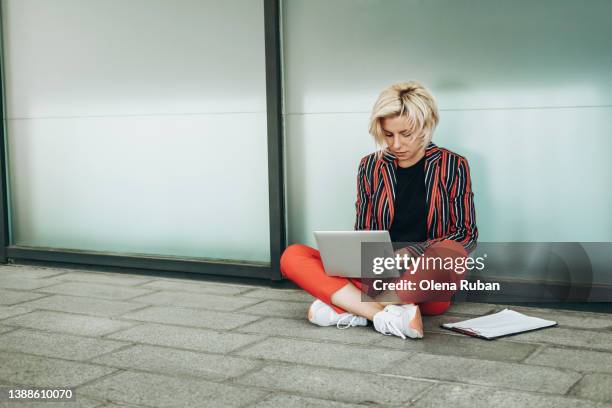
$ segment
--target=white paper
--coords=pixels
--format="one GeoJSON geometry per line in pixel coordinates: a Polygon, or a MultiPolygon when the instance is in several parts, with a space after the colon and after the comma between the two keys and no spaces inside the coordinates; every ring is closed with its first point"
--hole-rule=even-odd
{"type": "Polygon", "coordinates": [[[444,327],[461,329],[473,332],[484,337],[491,338],[510,334],[517,333],[555,325],[555,321],[548,320],[529,316],[510,310],[506,308],[500,312],[460,322],[443,324],[444,327]]]}

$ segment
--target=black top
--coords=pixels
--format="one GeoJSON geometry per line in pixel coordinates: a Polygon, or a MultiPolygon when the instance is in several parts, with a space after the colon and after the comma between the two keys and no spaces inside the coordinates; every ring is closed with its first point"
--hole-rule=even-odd
{"type": "Polygon", "coordinates": [[[395,189],[394,216],[390,230],[389,230],[392,242],[422,242],[426,240],[427,226],[427,214],[425,180],[425,173],[424,168],[425,160],[425,156],[413,165],[407,168],[397,167],[396,172],[397,185],[395,189]]]}

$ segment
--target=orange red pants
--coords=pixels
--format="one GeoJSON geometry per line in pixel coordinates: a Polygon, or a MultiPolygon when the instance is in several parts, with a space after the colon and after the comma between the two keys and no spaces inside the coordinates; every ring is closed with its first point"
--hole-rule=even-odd
{"type": "MultiPolygon", "coordinates": [[[[328,276],[325,272],[319,251],[309,246],[300,244],[293,244],[286,248],[281,257],[280,264],[282,274],[316,298],[321,300],[332,307],[340,314],[346,311],[332,304],[331,299],[333,294],[350,283],[363,290],[362,282],[358,279],[328,276]]],[[[418,304],[422,315],[436,315],[444,313],[450,305],[450,301],[427,301],[418,304]]],[[[456,251],[457,243],[453,241],[442,241],[431,246],[427,251],[431,254],[439,250],[445,250],[450,247],[456,251]]],[[[466,251],[460,251],[463,255],[466,251]]]]}

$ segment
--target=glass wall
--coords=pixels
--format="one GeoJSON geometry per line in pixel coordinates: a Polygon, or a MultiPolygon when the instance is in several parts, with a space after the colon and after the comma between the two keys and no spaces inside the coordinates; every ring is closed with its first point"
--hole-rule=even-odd
{"type": "Polygon", "coordinates": [[[287,147],[288,241],[314,245],[312,230],[352,230],[355,216],[356,174],[359,159],[376,148],[367,130],[370,111],[381,89],[397,81],[418,80],[431,89],[439,104],[441,121],[432,141],[469,158],[481,241],[612,241],[612,163],[607,156],[612,149],[612,62],[610,50],[612,2],[602,0],[583,3],[566,0],[514,1],[324,0],[283,0],[283,19],[286,143],[287,147]]]}
{"type": "MultiPolygon", "coordinates": [[[[264,26],[263,1],[241,0],[218,2],[199,0],[2,0],[6,107],[6,131],[12,244],[29,247],[270,262],[264,26]]],[[[542,0],[532,2],[384,0],[282,0],[282,15],[286,180],[289,241],[314,245],[312,230],[352,229],[354,220],[358,160],[376,148],[367,132],[370,110],[380,90],[394,82],[415,79],[429,87],[437,98],[442,118],[433,141],[466,156],[470,162],[481,241],[611,241],[612,235],[610,151],[612,71],[608,40],[612,33],[607,17],[612,10],[611,2],[592,0],[586,8],[572,1],[542,0]]]]}
{"type": "Polygon", "coordinates": [[[12,244],[23,246],[269,262],[269,234],[263,2],[248,0],[211,1],[198,0],[2,0],[8,159],[12,244]]]}

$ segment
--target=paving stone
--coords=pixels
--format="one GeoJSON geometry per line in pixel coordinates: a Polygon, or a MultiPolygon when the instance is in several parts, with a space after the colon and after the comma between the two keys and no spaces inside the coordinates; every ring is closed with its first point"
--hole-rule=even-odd
{"type": "Polygon", "coordinates": [[[224,384],[213,383],[208,381],[185,378],[176,378],[160,375],[127,371],[116,374],[79,388],[78,391],[86,395],[102,398],[112,401],[121,406],[126,403],[139,404],[158,407],[227,407],[250,406],[252,402],[262,399],[267,393],[262,391],[250,389],[246,390],[224,384]]]}
{"type": "Polygon", "coordinates": [[[30,279],[10,277],[5,277],[0,274],[0,288],[8,289],[27,290],[31,290],[48,286],[54,283],[41,279],[30,279]]]}
{"type": "Polygon", "coordinates": [[[145,324],[112,334],[106,338],[164,346],[182,348],[215,353],[227,353],[251,343],[261,340],[265,337],[260,335],[222,332],[212,330],[154,324],[145,324]]]}
{"type": "Polygon", "coordinates": [[[60,358],[71,360],[86,360],[99,355],[110,352],[123,346],[130,343],[111,340],[89,338],[56,333],[45,332],[28,329],[20,329],[0,336],[0,350],[6,351],[27,353],[49,357],[60,358]]]}
{"type": "MultiPolygon", "coordinates": [[[[424,317],[425,339],[405,340],[376,333],[371,326],[339,330],[334,327],[321,328],[308,323],[305,315],[312,297],[304,291],[191,280],[142,277],[138,275],[0,266],[0,304],[7,298],[3,293],[44,296],[13,305],[0,305],[0,385],[62,386],[86,383],[90,394],[77,390],[77,403],[48,403],[44,406],[131,407],[175,406],[348,407],[378,404],[405,406],[418,399],[413,406],[500,407],[612,407],[612,317],[606,314],[477,303],[455,303],[445,315],[424,317]],[[488,342],[441,329],[439,323],[468,319],[505,308],[559,322],[560,326],[488,342]],[[101,363],[71,361],[91,358],[101,363]],[[128,303],[111,299],[128,299],[128,303]],[[220,308],[224,311],[202,310],[220,308]]],[[[20,402],[20,408],[32,405],[20,402]]]]}
{"type": "Polygon", "coordinates": [[[208,354],[146,345],[135,345],[135,346],[114,352],[91,360],[91,362],[127,369],[131,368],[146,371],[169,375],[183,375],[200,377],[211,380],[224,380],[239,375],[260,365],[258,361],[223,355],[208,354]]]}
{"type": "Polygon", "coordinates": [[[105,317],[116,316],[137,309],[142,308],[143,304],[132,303],[120,301],[86,298],[88,297],[80,297],[60,295],[52,295],[45,298],[24,303],[23,306],[32,308],[86,314],[96,316],[107,316],[105,317]]]}
{"type": "Polygon", "coordinates": [[[511,309],[530,316],[539,317],[544,319],[557,321],[558,325],[563,327],[565,326],[586,329],[600,329],[612,327],[612,315],[599,314],[584,312],[579,312],[564,310],[556,310],[539,308],[523,307],[513,307],[511,309]]]}
{"type": "Polygon", "coordinates": [[[38,294],[24,291],[6,290],[0,289],[0,304],[3,305],[7,305],[7,306],[36,299],[47,296],[43,294],[38,294]]]}
{"type": "Polygon", "coordinates": [[[466,316],[456,316],[444,314],[443,315],[431,316],[423,316],[423,323],[425,335],[426,337],[428,333],[443,333],[448,335],[465,336],[458,333],[442,328],[440,324],[448,323],[452,323],[469,319],[474,317],[466,316]]]}
{"type": "Polygon", "coordinates": [[[563,394],[582,377],[579,373],[551,368],[504,362],[482,360],[453,356],[444,356],[425,354],[415,354],[407,360],[401,362],[390,368],[389,373],[411,377],[460,382],[477,385],[482,385],[522,390],[563,394]]]}
{"type": "Polygon", "coordinates": [[[30,313],[13,317],[2,321],[3,324],[57,332],[87,336],[101,336],[122,329],[129,328],[139,323],[127,322],[119,320],[102,317],[87,316],[69,313],[50,311],[34,311],[30,313]]]}
{"type": "Polygon", "coordinates": [[[26,280],[33,282],[38,282],[39,284],[39,288],[25,289],[28,290],[33,290],[42,289],[42,288],[55,285],[59,283],[63,283],[65,281],[59,280],[58,280],[53,276],[49,277],[41,278],[15,278],[13,279],[26,280]]]}
{"type": "Polygon", "coordinates": [[[0,306],[0,320],[19,315],[31,312],[33,308],[25,307],[20,305],[17,305],[13,306],[0,306]]]}
{"type": "Polygon", "coordinates": [[[94,298],[114,300],[124,300],[132,298],[136,296],[144,295],[152,292],[151,290],[132,287],[126,287],[114,285],[84,282],[64,282],[36,290],[37,292],[70,295],[84,296],[94,298]]]}
{"type": "Polygon", "coordinates": [[[253,408],[276,408],[280,407],[287,408],[355,408],[364,407],[364,405],[360,405],[313,398],[284,394],[274,394],[274,395],[254,405],[253,408]]]}
{"type": "Polygon", "coordinates": [[[33,401],[7,402],[9,401],[0,402],[0,408],[99,408],[106,407],[103,402],[97,401],[90,398],[77,396],[76,394],[76,399],[69,401],[49,401],[45,400],[44,402],[38,401],[33,401]]]}
{"type": "Polygon", "coordinates": [[[238,355],[259,358],[267,360],[275,360],[301,364],[308,364],[364,371],[381,371],[386,367],[394,365],[410,356],[410,353],[392,350],[369,347],[363,347],[333,343],[324,343],[302,340],[274,338],[270,338],[246,348],[237,353],[238,355]]]}
{"type": "Polygon", "coordinates": [[[133,299],[134,302],[149,304],[177,306],[223,311],[233,311],[240,308],[258,303],[261,300],[255,299],[251,299],[235,296],[223,296],[206,293],[191,293],[168,291],[161,291],[133,299]]]}
{"type": "Polygon", "coordinates": [[[142,405],[129,404],[125,402],[123,402],[120,404],[108,403],[100,407],[101,408],[122,408],[126,407],[131,408],[129,407],[136,408],[148,408],[142,405]]]}
{"type": "Polygon", "coordinates": [[[248,292],[243,295],[243,296],[247,297],[270,300],[279,300],[303,302],[312,302],[316,299],[311,295],[303,290],[285,289],[258,288],[248,292]]]}
{"type": "Polygon", "coordinates": [[[562,368],[586,372],[593,372],[612,373],[612,354],[604,352],[560,348],[554,347],[548,347],[537,354],[526,359],[524,363],[538,365],[562,368]]]}
{"type": "Polygon", "coordinates": [[[225,330],[230,330],[254,321],[260,317],[242,314],[211,311],[204,311],[196,309],[177,307],[155,306],[151,306],[145,309],[123,315],[122,318],[142,321],[171,324],[225,330]]]}
{"type": "Polygon", "coordinates": [[[465,336],[450,336],[444,333],[434,333],[426,333],[423,340],[419,341],[406,341],[394,336],[380,336],[370,344],[374,346],[381,347],[388,347],[403,350],[421,352],[430,354],[453,355],[457,356],[479,358],[485,360],[512,361],[521,361],[533,352],[539,346],[534,344],[503,341],[484,341],[465,336]]]}
{"type": "Polygon", "coordinates": [[[612,332],[604,332],[580,330],[557,327],[549,328],[518,334],[512,337],[518,341],[526,341],[546,343],[558,345],[597,349],[603,350],[612,351],[612,332]]]}
{"type": "Polygon", "coordinates": [[[584,398],[605,402],[612,402],[612,375],[597,373],[587,374],[583,378],[572,391],[572,394],[584,398]]]}
{"type": "Polygon", "coordinates": [[[364,327],[351,327],[350,329],[340,330],[334,326],[326,327],[320,327],[312,324],[306,319],[291,319],[270,317],[247,325],[239,328],[237,331],[247,333],[256,333],[274,336],[308,339],[331,341],[344,343],[361,344],[367,344],[383,337],[380,333],[376,332],[372,326],[364,327]]]}
{"type": "Polygon", "coordinates": [[[562,327],[570,327],[586,329],[599,329],[612,327],[612,318],[598,318],[586,316],[581,317],[573,315],[559,315],[555,313],[539,313],[533,313],[530,315],[545,319],[557,321],[558,325],[562,327]]]}
{"type": "Polygon", "coordinates": [[[267,316],[282,317],[300,319],[306,319],[307,311],[310,304],[305,302],[293,302],[270,300],[242,309],[241,312],[246,313],[263,316],[267,316]]]}
{"type": "Polygon", "coordinates": [[[378,375],[378,374],[354,372],[326,368],[310,367],[295,365],[269,365],[236,380],[234,382],[251,386],[262,387],[276,391],[282,391],[302,394],[308,396],[348,402],[369,404],[395,404],[404,406],[414,397],[432,385],[432,383],[410,379],[378,375]]]}
{"type": "Polygon", "coordinates": [[[452,303],[446,313],[454,313],[468,315],[475,315],[479,316],[487,314],[493,311],[498,307],[494,304],[481,303],[471,302],[455,302],[457,303],[452,303]]]}
{"type": "Polygon", "coordinates": [[[49,277],[61,274],[67,271],[63,269],[50,268],[46,268],[30,266],[16,265],[2,265],[0,268],[0,279],[10,277],[15,278],[19,278],[36,279],[49,277]]]}
{"type": "Polygon", "coordinates": [[[208,293],[220,295],[237,295],[251,290],[251,288],[247,286],[226,285],[213,283],[190,280],[177,281],[175,280],[162,280],[160,279],[138,286],[146,289],[163,290],[184,292],[203,293],[208,293]]]}
{"type": "Polygon", "coordinates": [[[42,387],[73,387],[114,372],[117,369],[88,364],[79,362],[75,362],[51,358],[27,355],[19,353],[0,351],[0,380],[20,384],[42,387]]]}
{"type": "Polygon", "coordinates": [[[466,385],[440,383],[426,392],[410,408],[435,408],[442,407],[465,408],[487,408],[491,407],[500,408],[591,408],[595,406],[592,402],[564,396],[533,394],[466,385]]]}
{"type": "Polygon", "coordinates": [[[125,273],[113,273],[93,271],[86,272],[76,271],[71,271],[52,277],[56,281],[62,281],[85,282],[114,285],[125,286],[129,286],[140,285],[152,281],[152,278],[144,276],[140,277],[137,275],[125,273]]]}

